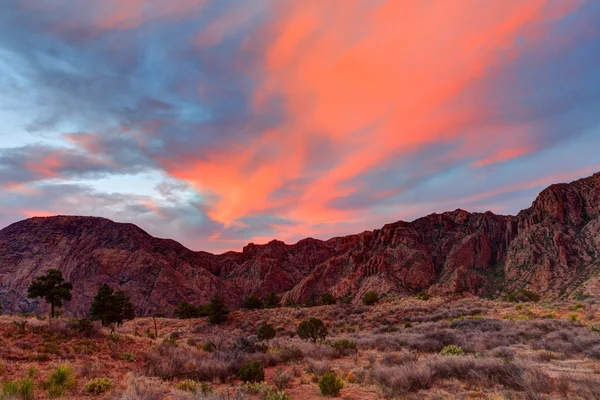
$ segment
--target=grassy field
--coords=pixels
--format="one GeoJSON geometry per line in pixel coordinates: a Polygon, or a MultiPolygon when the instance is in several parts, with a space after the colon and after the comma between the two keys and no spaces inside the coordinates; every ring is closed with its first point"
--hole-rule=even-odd
{"type": "Polygon", "coordinates": [[[413,399],[600,399],[600,309],[593,298],[577,303],[506,303],[473,298],[448,297],[424,301],[413,298],[390,299],[374,306],[345,305],[232,312],[225,324],[211,325],[204,318],[188,320],[139,318],[120,326],[112,336],[108,329],[63,318],[52,322],[33,316],[0,316],[0,399],[93,398],[133,400],[172,399],[324,399],[321,389],[343,386],[337,396],[344,399],[408,398],[413,399]],[[296,332],[298,323],[312,317],[320,318],[330,333],[323,342],[301,341],[296,332]],[[264,370],[264,381],[243,383],[240,379],[240,370],[251,361],[258,361],[264,370]],[[256,333],[263,323],[273,324],[276,338],[260,341],[256,333]]]}

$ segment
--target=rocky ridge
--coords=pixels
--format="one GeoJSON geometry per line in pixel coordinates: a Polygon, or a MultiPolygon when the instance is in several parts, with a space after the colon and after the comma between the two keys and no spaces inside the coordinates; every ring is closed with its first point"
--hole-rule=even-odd
{"type": "Polygon", "coordinates": [[[0,293],[5,311],[26,312],[45,309],[44,303],[26,298],[27,284],[50,268],[59,268],[74,285],[73,300],[65,306],[75,316],[85,316],[97,288],[104,282],[129,292],[139,314],[170,313],[180,300],[203,303],[216,294],[223,295],[231,307],[239,306],[244,297],[253,294],[263,297],[271,290],[294,302],[310,301],[326,291],[358,301],[365,291],[373,289],[382,294],[406,295],[425,290],[433,294],[468,293],[475,295],[497,296],[522,288],[533,290],[549,299],[568,296],[579,290],[593,293],[598,290],[598,273],[600,269],[600,172],[592,176],[571,183],[553,185],[541,192],[531,207],[514,216],[504,216],[491,213],[472,213],[462,210],[430,215],[411,222],[396,222],[375,230],[325,241],[308,238],[291,245],[275,240],[263,245],[248,244],[241,252],[228,252],[220,255],[192,251],[172,240],[154,238],[133,224],[123,224],[96,217],[62,216],[29,219],[11,225],[0,231],[0,293]]]}

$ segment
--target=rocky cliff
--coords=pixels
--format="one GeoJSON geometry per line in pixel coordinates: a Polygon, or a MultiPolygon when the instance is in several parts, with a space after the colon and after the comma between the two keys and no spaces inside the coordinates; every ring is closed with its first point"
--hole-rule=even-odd
{"type": "Polygon", "coordinates": [[[51,268],[59,268],[74,287],[73,300],[65,306],[73,315],[84,316],[99,286],[105,282],[129,292],[139,314],[145,315],[157,312],[169,313],[180,300],[203,303],[216,293],[223,295],[232,307],[238,307],[244,297],[253,294],[263,297],[272,290],[295,302],[312,300],[327,290],[337,296],[347,295],[356,300],[367,290],[404,295],[426,290],[434,294],[468,292],[477,295],[496,296],[525,287],[535,291],[548,298],[568,296],[576,290],[595,292],[600,286],[600,172],[590,177],[567,184],[552,185],[541,193],[530,208],[514,216],[503,216],[490,213],[471,213],[462,210],[430,215],[412,222],[395,222],[377,230],[323,241],[309,238],[292,245],[277,241],[262,245],[249,244],[240,252],[230,252],[220,255],[192,251],[171,240],[154,238],[133,224],[119,224],[103,218],[62,216],[30,219],[16,223],[0,231],[0,294],[6,310],[17,312],[44,310],[45,304],[26,298],[26,288],[33,278],[51,268]]]}

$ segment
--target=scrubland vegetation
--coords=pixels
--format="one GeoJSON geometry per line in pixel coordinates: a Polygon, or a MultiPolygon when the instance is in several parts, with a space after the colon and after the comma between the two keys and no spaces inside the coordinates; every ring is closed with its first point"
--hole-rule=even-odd
{"type": "Polygon", "coordinates": [[[312,399],[331,397],[350,399],[406,398],[413,399],[445,398],[510,399],[598,399],[600,395],[600,309],[593,297],[573,303],[541,303],[525,294],[506,302],[461,297],[429,298],[421,294],[413,297],[379,299],[370,306],[337,303],[308,308],[286,307],[258,308],[255,299],[248,301],[249,309],[224,312],[220,303],[213,303],[219,318],[210,318],[210,308],[203,310],[201,317],[187,306],[181,307],[180,319],[144,318],[123,321],[121,326],[89,321],[28,315],[0,317],[0,399],[95,398],[132,400],[173,399],[312,399]]]}

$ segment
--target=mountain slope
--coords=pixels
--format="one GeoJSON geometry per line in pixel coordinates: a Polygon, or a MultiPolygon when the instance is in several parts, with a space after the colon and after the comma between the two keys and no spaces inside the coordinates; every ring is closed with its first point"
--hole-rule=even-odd
{"type": "Polygon", "coordinates": [[[6,309],[18,312],[46,309],[44,303],[26,298],[27,285],[36,276],[51,268],[59,268],[74,285],[73,300],[66,307],[75,315],[85,315],[96,289],[105,282],[125,290],[131,295],[139,314],[148,315],[157,312],[169,313],[180,300],[203,303],[216,294],[222,294],[231,307],[237,307],[245,296],[256,294],[263,297],[272,290],[295,302],[315,299],[325,291],[357,299],[367,290],[373,289],[381,293],[410,294],[424,289],[437,294],[465,292],[481,295],[495,295],[527,287],[549,298],[571,294],[577,287],[596,292],[600,286],[600,172],[590,177],[567,184],[552,185],[541,193],[530,208],[514,216],[503,216],[490,213],[471,213],[461,210],[427,216],[412,222],[395,222],[377,230],[327,240],[305,239],[291,246],[277,240],[264,245],[249,244],[240,252],[230,252],[220,255],[191,251],[174,241],[155,238],[134,225],[116,223],[103,218],[62,216],[30,219],[16,223],[0,231],[0,293],[6,309]]]}

